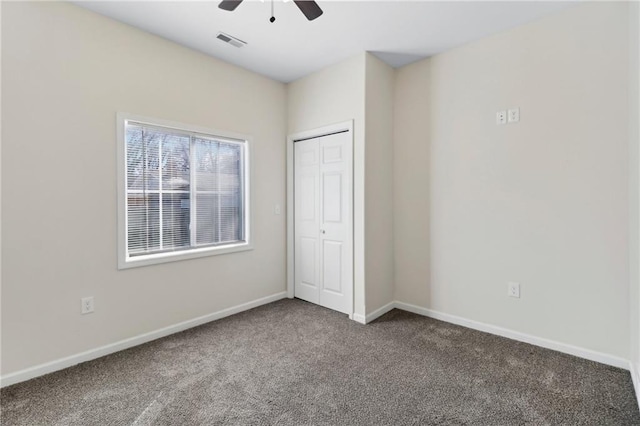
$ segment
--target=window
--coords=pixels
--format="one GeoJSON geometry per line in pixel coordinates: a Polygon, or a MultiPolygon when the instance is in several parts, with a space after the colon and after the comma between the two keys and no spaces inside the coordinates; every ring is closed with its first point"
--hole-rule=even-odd
{"type": "Polygon", "coordinates": [[[248,139],[216,135],[212,132],[183,125],[168,125],[157,120],[136,119],[119,115],[121,164],[120,183],[120,246],[119,267],[123,268],[240,250],[249,249],[248,192],[248,139]]]}

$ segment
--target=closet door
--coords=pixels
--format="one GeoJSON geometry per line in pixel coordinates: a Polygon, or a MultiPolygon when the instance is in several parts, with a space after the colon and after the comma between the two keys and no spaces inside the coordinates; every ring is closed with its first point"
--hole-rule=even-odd
{"type": "Polygon", "coordinates": [[[353,279],[352,182],[352,152],[351,135],[348,131],[298,142],[294,144],[295,156],[294,172],[295,262],[295,296],[331,309],[345,313],[352,312],[353,279]]]}
{"type": "Polygon", "coordinates": [[[294,289],[295,297],[314,303],[319,304],[320,286],[320,177],[319,143],[316,138],[294,143],[294,211],[295,223],[294,227],[295,237],[294,241],[295,247],[294,255],[295,267],[295,285],[294,289]]]}

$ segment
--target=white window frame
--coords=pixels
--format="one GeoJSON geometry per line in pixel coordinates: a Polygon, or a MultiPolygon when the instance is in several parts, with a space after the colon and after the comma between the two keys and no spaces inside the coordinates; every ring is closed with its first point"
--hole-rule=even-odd
{"type": "Polygon", "coordinates": [[[251,138],[245,135],[210,129],[198,126],[119,112],[117,118],[117,219],[118,235],[117,239],[118,255],[118,269],[124,269],[176,261],[244,251],[253,249],[251,231],[252,219],[251,196],[251,138]],[[175,252],[169,252],[144,255],[129,256],[127,248],[128,237],[126,176],[127,172],[126,159],[126,141],[125,137],[126,125],[128,121],[140,124],[208,135],[225,140],[244,141],[245,145],[244,163],[244,217],[245,223],[244,233],[246,242],[188,249],[175,252]]]}

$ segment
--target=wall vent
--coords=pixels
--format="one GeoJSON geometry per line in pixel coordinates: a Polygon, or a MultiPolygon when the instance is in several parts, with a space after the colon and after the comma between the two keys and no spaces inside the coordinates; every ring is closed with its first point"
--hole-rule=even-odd
{"type": "Polygon", "coordinates": [[[241,40],[230,35],[226,34],[222,32],[219,32],[216,37],[218,39],[238,48],[242,47],[247,44],[247,43],[241,40]]]}

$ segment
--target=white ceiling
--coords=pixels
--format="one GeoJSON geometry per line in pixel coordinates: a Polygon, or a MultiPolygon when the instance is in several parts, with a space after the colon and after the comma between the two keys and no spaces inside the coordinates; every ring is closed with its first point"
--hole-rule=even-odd
{"type": "Polygon", "coordinates": [[[246,0],[232,13],[218,8],[219,0],[171,2],[163,1],[76,1],[78,5],[223,60],[282,82],[292,81],[364,51],[371,51],[395,68],[506,29],[515,27],[570,6],[573,2],[520,1],[502,2],[368,1],[350,1],[318,0],[325,14],[310,23],[291,1],[274,0],[276,22],[269,23],[271,5],[270,1],[246,0]],[[236,48],[215,38],[219,30],[249,43],[241,48],[236,48]]]}

